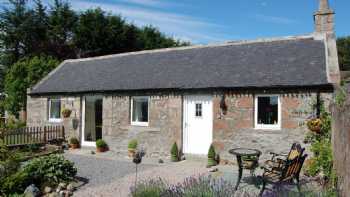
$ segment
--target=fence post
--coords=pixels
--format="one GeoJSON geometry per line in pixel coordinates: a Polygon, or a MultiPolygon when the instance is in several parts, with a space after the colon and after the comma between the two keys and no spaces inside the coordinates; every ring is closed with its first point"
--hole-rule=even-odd
{"type": "Polygon", "coordinates": [[[44,128],[44,143],[47,143],[47,130],[45,125],[44,128]]]}
{"type": "Polygon", "coordinates": [[[65,139],[65,129],[63,125],[62,127],[62,137],[64,141],[65,139]]]}

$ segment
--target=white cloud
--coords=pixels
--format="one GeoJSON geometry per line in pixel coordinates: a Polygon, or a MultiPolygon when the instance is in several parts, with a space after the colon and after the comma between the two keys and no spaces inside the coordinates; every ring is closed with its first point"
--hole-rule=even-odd
{"type": "Polygon", "coordinates": [[[119,0],[120,2],[124,2],[126,3],[139,5],[143,6],[158,7],[162,7],[174,5],[173,3],[167,2],[163,0],[164,1],[156,0],[119,0]]]}
{"type": "MultiPolygon", "coordinates": [[[[218,42],[230,36],[225,35],[221,35],[216,33],[218,29],[222,29],[226,27],[221,25],[212,23],[202,19],[195,18],[190,16],[179,14],[164,12],[151,9],[140,8],[131,6],[122,5],[114,3],[95,3],[90,1],[84,0],[76,0],[71,2],[72,7],[77,10],[82,10],[99,7],[104,10],[111,12],[115,14],[120,14],[124,17],[129,21],[134,23],[140,26],[148,25],[152,25],[156,27],[159,27],[160,31],[164,32],[168,35],[180,39],[185,39],[194,43],[218,42]]],[[[134,0],[139,1],[141,0],[134,0]]]]}
{"type": "Polygon", "coordinates": [[[254,18],[260,21],[270,23],[280,24],[284,24],[286,25],[298,23],[296,20],[284,17],[276,16],[271,16],[260,14],[256,14],[254,18]]]}

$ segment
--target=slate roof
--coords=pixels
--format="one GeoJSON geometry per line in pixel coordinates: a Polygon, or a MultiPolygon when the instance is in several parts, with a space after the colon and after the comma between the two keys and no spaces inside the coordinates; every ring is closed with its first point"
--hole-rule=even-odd
{"type": "Polygon", "coordinates": [[[232,43],[175,49],[167,49],[129,53],[93,58],[66,61],[33,88],[30,94],[67,93],[97,92],[110,91],[176,89],[239,88],[304,87],[329,85],[327,79],[325,45],[323,41],[309,38],[253,42],[232,43]]]}

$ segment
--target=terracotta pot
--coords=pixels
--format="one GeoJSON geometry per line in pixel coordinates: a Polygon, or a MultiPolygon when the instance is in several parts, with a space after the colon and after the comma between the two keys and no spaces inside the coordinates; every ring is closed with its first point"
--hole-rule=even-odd
{"type": "Polygon", "coordinates": [[[79,148],[79,144],[70,144],[70,147],[73,149],[78,149],[79,148]]]}
{"type": "Polygon", "coordinates": [[[134,158],[136,150],[134,149],[128,149],[128,155],[130,158],[134,158]]]}
{"type": "Polygon", "coordinates": [[[106,147],[97,147],[96,150],[96,152],[101,152],[99,153],[104,152],[108,151],[108,148],[106,147]]]}

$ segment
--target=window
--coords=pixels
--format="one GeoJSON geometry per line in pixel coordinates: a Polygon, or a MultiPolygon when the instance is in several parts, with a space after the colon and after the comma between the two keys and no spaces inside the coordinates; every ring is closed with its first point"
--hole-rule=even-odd
{"type": "Polygon", "coordinates": [[[60,122],[61,120],[61,103],[60,99],[49,99],[49,121],[52,122],[60,122]]]}
{"type": "Polygon", "coordinates": [[[195,106],[195,116],[198,117],[202,117],[202,103],[196,103],[195,106]]]}
{"type": "Polygon", "coordinates": [[[131,110],[131,121],[132,125],[144,126],[148,126],[148,104],[149,98],[147,97],[134,97],[133,99],[132,97],[131,110]]]}
{"type": "Polygon", "coordinates": [[[281,111],[280,100],[279,96],[271,95],[262,95],[260,96],[256,96],[255,101],[255,127],[258,129],[280,129],[281,115],[281,111]]]}

